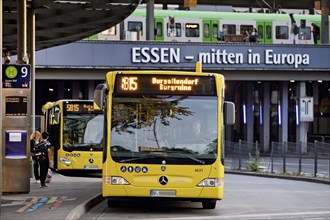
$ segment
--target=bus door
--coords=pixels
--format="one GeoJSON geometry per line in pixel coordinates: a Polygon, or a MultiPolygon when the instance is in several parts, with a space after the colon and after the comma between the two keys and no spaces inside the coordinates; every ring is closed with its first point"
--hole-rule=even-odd
{"type": "Polygon", "coordinates": [[[257,21],[257,29],[258,35],[257,42],[265,44],[272,44],[272,22],[257,21]]]}
{"type": "Polygon", "coordinates": [[[203,42],[218,42],[219,40],[219,20],[203,20],[203,31],[202,29],[203,37],[203,42]]]}
{"type": "Polygon", "coordinates": [[[154,23],[155,27],[154,40],[157,41],[164,41],[164,19],[162,18],[155,18],[154,23]]]}

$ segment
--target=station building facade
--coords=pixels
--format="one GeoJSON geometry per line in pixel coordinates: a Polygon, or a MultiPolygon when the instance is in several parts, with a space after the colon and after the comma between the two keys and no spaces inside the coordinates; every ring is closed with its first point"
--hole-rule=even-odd
{"type": "Polygon", "coordinates": [[[108,71],[122,69],[143,69],[184,70],[194,71],[196,61],[202,62],[204,72],[222,73],[226,79],[226,100],[234,102],[236,107],[236,122],[234,126],[229,126],[226,131],[226,140],[237,142],[241,140],[260,143],[261,152],[270,152],[271,142],[313,142],[314,140],[330,142],[330,46],[295,45],[224,44],[133,42],[117,42],[113,41],[101,42],[95,42],[81,41],[36,52],[36,114],[42,114],[40,107],[48,101],[55,101],[59,99],[93,99],[94,88],[105,80],[105,76],[108,71]]]}

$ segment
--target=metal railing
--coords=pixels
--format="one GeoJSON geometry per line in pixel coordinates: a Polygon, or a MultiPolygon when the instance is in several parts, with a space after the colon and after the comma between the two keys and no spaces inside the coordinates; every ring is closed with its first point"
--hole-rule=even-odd
{"type": "Polygon", "coordinates": [[[281,174],[320,177],[326,178],[330,179],[330,143],[316,141],[313,143],[298,142],[300,143],[285,142],[281,143],[277,142],[271,142],[271,153],[260,155],[260,148],[258,142],[249,142],[240,140],[239,142],[234,142],[226,141],[225,146],[225,170],[234,170],[249,171],[281,174]]]}

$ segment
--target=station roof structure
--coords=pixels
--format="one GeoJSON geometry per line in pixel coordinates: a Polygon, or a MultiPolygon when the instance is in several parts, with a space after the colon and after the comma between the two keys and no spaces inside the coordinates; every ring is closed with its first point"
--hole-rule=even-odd
{"type": "MultiPolygon", "coordinates": [[[[35,34],[36,50],[42,49],[65,44],[79,40],[92,35],[113,26],[123,20],[133,12],[139,4],[139,0],[116,0],[112,1],[106,0],[90,0],[86,1],[80,0],[27,0],[27,10],[34,9],[35,17],[35,34]]],[[[3,3],[3,50],[15,54],[17,43],[17,0],[5,0],[3,3]]]]}
{"type": "MultiPolygon", "coordinates": [[[[33,9],[35,13],[35,32],[36,50],[42,49],[73,42],[100,32],[108,28],[113,26],[123,20],[133,12],[140,3],[147,3],[147,0],[55,0],[26,0],[28,10],[33,9]]],[[[262,7],[266,8],[270,6],[279,8],[304,9],[314,8],[314,0],[302,0],[298,1],[278,0],[196,0],[199,5],[223,5],[237,7],[262,7]]],[[[15,54],[17,43],[17,0],[5,0],[3,3],[3,50],[15,54]]],[[[154,0],[154,4],[183,5],[184,0],[154,0]]]]}

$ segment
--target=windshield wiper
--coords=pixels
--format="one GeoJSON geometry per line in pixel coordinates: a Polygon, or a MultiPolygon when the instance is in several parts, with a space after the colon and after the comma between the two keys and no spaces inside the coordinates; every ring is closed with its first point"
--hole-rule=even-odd
{"type": "Polygon", "coordinates": [[[205,161],[198,159],[189,155],[190,154],[184,153],[179,153],[176,151],[166,151],[166,153],[169,153],[178,155],[183,156],[192,160],[201,164],[205,164],[205,161]]]}
{"type": "Polygon", "coordinates": [[[121,160],[118,162],[130,162],[144,159],[149,158],[147,159],[151,158],[149,159],[157,158],[157,153],[156,155],[154,154],[145,154],[139,157],[137,157],[126,159],[121,160]]]}

